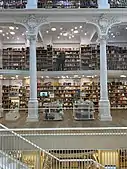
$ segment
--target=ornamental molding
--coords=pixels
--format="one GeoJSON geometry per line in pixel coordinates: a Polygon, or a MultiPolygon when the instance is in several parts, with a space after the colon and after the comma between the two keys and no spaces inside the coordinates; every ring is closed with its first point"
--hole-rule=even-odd
{"type": "Polygon", "coordinates": [[[119,16],[113,15],[115,16],[106,14],[101,14],[101,15],[97,17],[96,15],[96,17],[92,17],[87,20],[86,22],[89,23],[93,24],[97,27],[99,34],[106,34],[108,33],[108,29],[112,27],[114,25],[122,22],[121,18],[119,16]]]}
{"type": "Polygon", "coordinates": [[[44,24],[48,23],[47,17],[35,15],[36,14],[31,14],[24,16],[16,19],[16,23],[23,24],[21,25],[25,26],[29,33],[30,34],[37,34],[39,27],[44,24]]]}

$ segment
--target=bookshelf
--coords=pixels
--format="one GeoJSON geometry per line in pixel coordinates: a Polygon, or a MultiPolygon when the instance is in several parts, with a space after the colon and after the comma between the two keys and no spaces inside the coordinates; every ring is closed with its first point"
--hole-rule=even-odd
{"type": "Polygon", "coordinates": [[[54,48],[53,51],[53,67],[54,69],[52,70],[58,70],[56,69],[57,67],[57,58],[60,52],[63,51],[64,51],[65,55],[65,60],[64,69],[65,71],[80,70],[80,48],[54,48]]]}

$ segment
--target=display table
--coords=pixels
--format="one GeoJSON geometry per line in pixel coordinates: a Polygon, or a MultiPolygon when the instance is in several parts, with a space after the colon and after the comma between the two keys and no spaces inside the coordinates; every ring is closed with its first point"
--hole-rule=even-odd
{"type": "Polygon", "coordinates": [[[78,100],[78,101],[74,103],[73,108],[73,115],[75,120],[93,120],[94,118],[94,106],[93,102],[92,102],[88,100],[84,101],[82,100],[78,100]]]}
{"type": "Polygon", "coordinates": [[[63,105],[58,102],[54,102],[50,103],[46,103],[42,106],[44,106],[44,120],[55,120],[56,121],[63,120],[64,114],[63,109],[63,105]]]}

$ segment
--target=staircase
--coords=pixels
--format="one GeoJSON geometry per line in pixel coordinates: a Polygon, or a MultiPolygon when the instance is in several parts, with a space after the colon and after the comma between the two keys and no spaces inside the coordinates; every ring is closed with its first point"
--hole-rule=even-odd
{"type": "Polygon", "coordinates": [[[28,166],[19,161],[20,160],[15,159],[4,152],[0,150],[0,169],[30,169],[28,166]]]}

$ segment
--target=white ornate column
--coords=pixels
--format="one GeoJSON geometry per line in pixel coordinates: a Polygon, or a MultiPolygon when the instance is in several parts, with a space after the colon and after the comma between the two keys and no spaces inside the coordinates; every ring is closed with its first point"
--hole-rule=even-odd
{"type": "Polygon", "coordinates": [[[38,107],[37,92],[37,75],[36,60],[36,44],[37,34],[32,34],[28,33],[27,37],[29,41],[30,47],[29,45],[29,49],[30,55],[29,54],[30,60],[29,70],[30,74],[30,97],[28,105],[28,114],[27,121],[38,121],[38,107]]]}
{"type": "Polygon", "coordinates": [[[30,61],[29,69],[30,79],[30,96],[28,106],[28,114],[27,121],[31,121],[35,122],[39,120],[38,109],[37,91],[37,74],[36,57],[36,43],[39,27],[39,26],[44,24],[48,22],[47,21],[46,18],[39,15],[37,15],[29,14],[22,18],[21,16],[18,20],[17,18],[17,23],[23,24],[26,27],[27,31],[27,40],[29,40],[29,47],[30,53],[29,57],[30,61]]]}
{"type": "Polygon", "coordinates": [[[26,8],[29,9],[36,9],[37,7],[38,0],[27,0],[27,4],[26,8]]]}
{"type": "Polygon", "coordinates": [[[112,119],[110,111],[110,103],[108,98],[108,94],[107,79],[107,58],[106,47],[107,41],[106,43],[107,39],[107,34],[103,34],[105,35],[100,35],[99,39],[100,41],[100,94],[99,109],[99,117],[101,121],[111,121],[112,119]]]}

